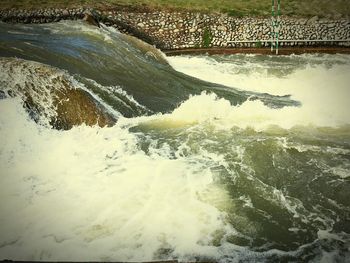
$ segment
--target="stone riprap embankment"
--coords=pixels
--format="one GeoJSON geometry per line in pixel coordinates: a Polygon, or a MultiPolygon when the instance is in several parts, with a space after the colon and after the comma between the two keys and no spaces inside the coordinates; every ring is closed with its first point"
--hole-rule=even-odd
{"type": "MultiPolygon", "coordinates": [[[[224,48],[235,47],[262,47],[270,44],[263,40],[269,40],[271,36],[271,18],[247,17],[238,18],[228,16],[224,14],[208,14],[189,12],[179,12],[151,11],[145,12],[122,10],[100,11],[87,8],[80,8],[76,9],[60,9],[20,10],[0,10],[0,19],[5,22],[18,23],[40,23],[55,22],[66,19],[82,19],[85,13],[89,13],[97,20],[128,34],[134,35],[160,48],[169,50],[202,47],[220,47],[224,48]],[[247,41],[253,41],[249,43],[230,43],[230,41],[247,41]]],[[[310,40],[308,43],[295,41],[281,43],[282,46],[320,46],[325,45],[330,46],[349,46],[350,42],[317,42],[312,40],[350,40],[350,20],[345,18],[338,19],[314,18],[298,18],[282,16],[280,20],[280,39],[287,40],[310,40]]]]}

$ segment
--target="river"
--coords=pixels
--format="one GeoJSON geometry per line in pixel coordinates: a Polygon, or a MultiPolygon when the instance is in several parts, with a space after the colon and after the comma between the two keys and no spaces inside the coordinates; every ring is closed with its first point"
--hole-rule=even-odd
{"type": "Polygon", "coordinates": [[[233,262],[345,262],[350,258],[350,56],[318,54],[284,56],[246,55],[183,56],[167,57],[159,51],[108,27],[96,28],[74,20],[52,24],[32,25],[0,24],[0,140],[0,259],[67,261],[143,261],[176,259],[180,261],[233,262]],[[87,91],[119,120],[111,127],[79,125],[69,130],[53,130],[48,122],[50,98],[40,102],[47,106],[47,115],[34,121],[25,109],[20,97],[8,96],[13,89],[24,84],[38,90],[46,90],[52,75],[39,74],[37,69],[49,67],[70,80],[76,87],[87,91]]]}

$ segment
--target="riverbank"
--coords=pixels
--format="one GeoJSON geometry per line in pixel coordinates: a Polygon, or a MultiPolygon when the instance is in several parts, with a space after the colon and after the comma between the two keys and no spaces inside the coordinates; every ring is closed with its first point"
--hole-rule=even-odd
{"type": "MultiPolygon", "coordinates": [[[[83,18],[86,13],[98,21],[115,28],[124,33],[135,36],[163,50],[177,50],[180,54],[185,49],[191,50],[196,49],[199,53],[203,48],[208,49],[224,49],[228,50],[234,48],[231,52],[261,52],[265,52],[263,48],[269,47],[271,19],[267,17],[234,17],[220,13],[205,13],[188,11],[184,12],[147,9],[128,9],[122,8],[109,10],[86,8],[51,8],[31,10],[10,9],[0,10],[0,20],[9,23],[49,23],[69,19],[74,20],[83,18]],[[248,41],[243,43],[240,41],[248,41]],[[254,48],[250,50],[246,48],[254,48]]],[[[280,39],[288,41],[280,43],[283,50],[287,47],[298,47],[297,49],[293,48],[293,52],[307,52],[307,47],[328,49],[326,47],[338,48],[345,51],[350,45],[350,20],[344,17],[340,18],[324,18],[314,17],[308,18],[281,16],[281,22],[280,39]],[[320,42],[316,40],[334,40],[334,42],[320,42]],[[308,43],[303,43],[306,39],[308,43]]]]}

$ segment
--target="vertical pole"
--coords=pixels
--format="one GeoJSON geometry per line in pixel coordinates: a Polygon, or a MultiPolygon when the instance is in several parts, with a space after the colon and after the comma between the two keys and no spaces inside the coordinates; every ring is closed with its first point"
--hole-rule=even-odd
{"type": "Polygon", "coordinates": [[[280,0],[278,0],[277,9],[277,15],[276,30],[276,55],[278,55],[279,43],[279,38],[280,22],[280,0]]]}
{"type": "Polygon", "coordinates": [[[272,25],[271,32],[271,51],[273,51],[274,47],[275,32],[274,27],[275,29],[275,0],[272,0],[272,11],[271,9],[272,13],[271,20],[272,25]]]}

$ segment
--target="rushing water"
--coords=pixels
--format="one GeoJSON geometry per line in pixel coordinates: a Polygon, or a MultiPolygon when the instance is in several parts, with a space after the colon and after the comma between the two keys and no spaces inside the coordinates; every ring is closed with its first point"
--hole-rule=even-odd
{"type": "Polygon", "coordinates": [[[350,84],[350,55],[265,56],[251,55],[176,57],[166,58],[154,50],[108,28],[97,29],[78,22],[65,22],[45,25],[0,25],[0,56],[25,59],[0,59],[0,89],[4,97],[0,102],[0,259],[27,260],[67,260],[140,261],[178,259],[182,261],[259,262],[303,261],[344,262],[350,258],[350,116],[349,112],[350,84]],[[87,89],[118,117],[117,124],[109,128],[77,126],[67,131],[59,131],[33,121],[23,107],[20,98],[7,98],[6,92],[22,82],[30,82],[38,88],[45,89],[45,76],[25,76],[29,67],[56,67],[59,72],[70,77],[77,87],[87,89]]]}

